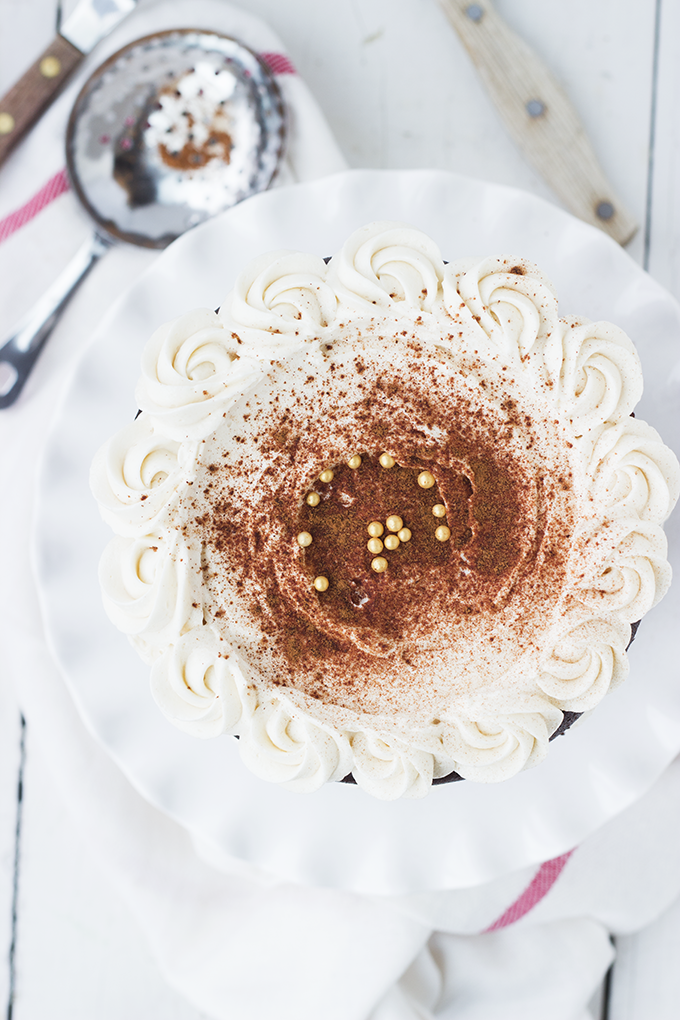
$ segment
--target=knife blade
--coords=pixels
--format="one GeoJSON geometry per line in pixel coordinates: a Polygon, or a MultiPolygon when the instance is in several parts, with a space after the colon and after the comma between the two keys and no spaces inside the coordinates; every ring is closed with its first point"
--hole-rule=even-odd
{"type": "Polygon", "coordinates": [[[97,43],[135,8],[137,0],[81,0],[51,43],[19,80],[0,100],[0,165],[56,97],[72,73],[97,43]]]}
{"type": "Polygon", "coordinates": [[[476,66],[481,78],[515,142],[571,213],[606,232],[624,246],[636,232],[637,225],[615,194],[600,165],[576,111],[555,78],[535,52],[509,27],[492,6],[491,0],[440,0],[440,3],[476,66]]]}

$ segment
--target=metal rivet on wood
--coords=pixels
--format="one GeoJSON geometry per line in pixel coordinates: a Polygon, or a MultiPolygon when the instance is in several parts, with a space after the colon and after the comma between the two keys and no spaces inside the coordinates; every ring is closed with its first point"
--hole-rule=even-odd
{"type": "Polygon", "coordinates": [[[596,206],[596,213],[599,218],[606,221],[611,219],[615,213],[615,209],[611,202],[603,201],[596,206]]]}
{"type": "Polygon", "coordinates": [[[625,244],[637,230],[636,224],[616,196],[600,165],[576,111],[559,83],[543,62],[498,14],[492,0],[474,3],[469,0],[439,0],[475,64],[510,133],[525,156],[542,175],[569,210],[586,221],[602,229],[620,243],[625,244]]]}
{"type": "Polygon", "coordinates": [[[546,108],[544,103],[540,100],[536,99],[531,99],[526,104],[526,109],[530,116],[534,118],[540,116],[544,113],[546,108]]]}
{"type": "Polygon", "coordinates": [[[58,76],[61,71],[61,61],[56,57],[52,55],[48,55],[41,60],[39,65],[40,73],[46,78],[54,78],[58,76]]]}

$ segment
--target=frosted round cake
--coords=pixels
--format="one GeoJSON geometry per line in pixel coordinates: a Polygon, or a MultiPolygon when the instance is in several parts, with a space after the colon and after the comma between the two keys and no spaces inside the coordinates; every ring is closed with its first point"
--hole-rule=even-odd
{"type": "Polygon", "coordinates": [[[349,777],[376,798],[420,797],[442,776],[496,783],[540,762],[564,720],[589,711],[626,676],[631,627],[661,599],[671,580],[662,525],[677,499],[680,473],[676,459],[652,427],[631,415],[643,388],[639,360],[629,337],[609,323],[559,318],[554,288],[537,266],[513,255],[444,263],[432,239],[396,223],[373,223],[355,232],[333,259],[287,251],[265,254],[247,267],[217,313],[200,309],[160,328],[146,346],[137,394],[141,414],[100,450],[92,467],[92,489],[115,535],[100,563],[105,610],[151,666],[151,693],[168,720],[197,737],[236,734],[244,762],[260,777],[304,793],[349,777]]]}

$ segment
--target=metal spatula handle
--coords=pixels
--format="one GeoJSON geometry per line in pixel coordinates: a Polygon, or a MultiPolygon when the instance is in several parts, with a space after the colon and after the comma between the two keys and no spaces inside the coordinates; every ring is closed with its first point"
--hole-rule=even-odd
{"type": "Polygon", "coordinates": [[[0,348],[0,410],[11,406],[18,397],[45,343],[57,322],[63,309],[96,261],[110,248],[112,242],[95,232],[80,248],[66,268],[36,304],[31,312],[19,325],[15,331],[0,348]]]}

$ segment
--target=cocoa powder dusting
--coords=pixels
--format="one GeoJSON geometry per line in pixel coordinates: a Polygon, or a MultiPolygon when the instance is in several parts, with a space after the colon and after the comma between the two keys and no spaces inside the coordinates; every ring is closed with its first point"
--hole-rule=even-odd
{"type": "Polygon", "coordinates": [[[416,358],[407,382],[395,373],[387,380],[356,352],[343,363],[300,377],[307,399],[298,407],[285,388],[289,381],[283,370],[272,368],[272,398],[239,427],[244,443],[212,458],[205,471],[216,491],[195,500],[194,527],[205,545],[212,618],[236,619],[245,641],[242,651],[254,669],[272,685],[297,690],[325,705],[370,712],[419,711],[445,702],[454,683],[462,690],[511,651],[515,657],[530,645],[548,609],[559,598],[570,534],[568,473],[548,492],[525,453],[539,440],[529,416],[512,400],[474,404],[464,388],[442,389],[442,367],[425,357],[416,358]],[[387,570],[373,571],[367,526],[374,520],[383,524],[382,542],[390,533],[385,520],[396,514],[412,536],[393,550],[382,548],[387,570]],[[352,381],[352,400],[338,407],[329,382],[335,371],[352,381]],[[436,480],[430,488],[422,488],[416,479],[426,469],[436,480]],[[434,531],[443,524],[451,530],[447,541],[437,541],[434,531]],[[395,466],[385,470],[377,458],[387,450],[395,466]],[[302,549],[296,540],[303,531],[312,535],[312,544],[302,549]],[[316,591],[312,582],[320,576],[328,580],[327,590],[316,591]],[[352,470],[346,462],[358,453],[362,465],[352,470]],[[435,503],[446,507],[443,518],[432,515],[435,503]],[[322,483],[318,475],[330,468],[333,480],[322,483]],[[310,492],[320,496],[316,507],[306,502],[310,492]],[[521,432],[524,447],[512,439],[521,432]]]}

